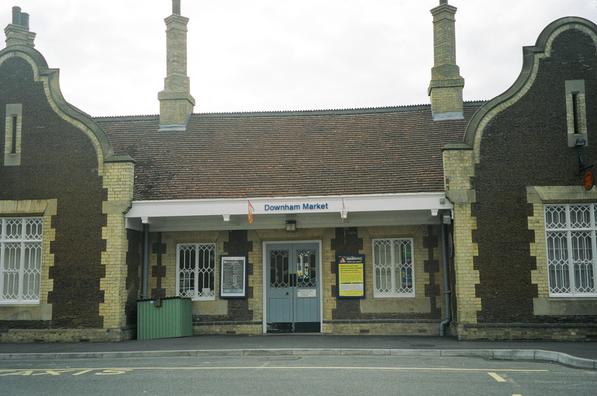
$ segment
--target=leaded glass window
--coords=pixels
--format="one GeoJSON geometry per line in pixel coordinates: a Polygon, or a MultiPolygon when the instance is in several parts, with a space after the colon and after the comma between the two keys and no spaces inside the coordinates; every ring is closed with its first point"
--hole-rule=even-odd
{"type": "Polygon", "coordinates": [[[545,219],[549,291],[551,296],[597,296],[597,291],[595,287],[595,273],[597,269],[595,254],[597,250],[596,241],[596,218],[597,204],[560,204],[560,205],[545,205],[545,219]]]}
{"type": "Polygon", "coordinates": [[[177,295],[192,298],[196,300],[215,300],[215,244],[179,244],[177,247],[177,295]]]}
{"type": "Polygon", "coordinates": [[[38,217],[19,217],[17,218],[0,218],[0,303],[11,303],[28,304],[39,303],[40,293],[40,279],[42,260],[42,247],[43,225],[42,219],[38,217]]]}
{"type": "Polygon", "coordinates": [[[414,275],[413,239],[396,238],[391,239],[377,239],[373,240],[374,280],[374,297],[411,297],[415,296],[414,275]]]}

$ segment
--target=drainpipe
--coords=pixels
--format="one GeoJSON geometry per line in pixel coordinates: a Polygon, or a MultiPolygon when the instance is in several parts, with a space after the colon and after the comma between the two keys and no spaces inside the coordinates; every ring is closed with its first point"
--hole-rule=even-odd
{"type": "Polygon", "coordinates": [[[143,245],[143,275],[142,296],[143,300],[148,298],[148,291],[149,281],[148,277],[149,267],[149,224],[145,223],[143,225],[143,238],[144,236],[143,245]]]}
{"type": "Polygon", "coordinates": [[[451,308],[451,294],[449,278],[449,229],[451,221],[450,212],[448,211],[441,216],[442,237],[443,275],[444,313],[444,319],[440,322],[439,329],[440,336],[446,336],[447,331],[446,330],[452,319],[451,308]]]}

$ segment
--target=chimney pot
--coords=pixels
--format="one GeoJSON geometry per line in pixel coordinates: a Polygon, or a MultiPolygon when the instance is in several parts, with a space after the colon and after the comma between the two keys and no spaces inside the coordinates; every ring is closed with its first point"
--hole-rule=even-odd
{"type": "Polygon", "coordinates": [[[12,24],[17,25],[21,25],[21,8],[17,6],[14,6],[12,9],[12,24]]]}
{"type": "Polygon", "coordinates": [[[22,13],[21,16],[21,26],[28,30],[29,30],[29,14],[27,13],[22,13]]]}
{"type": "Polygon", "coordinates": [[[175,15],[181,15],[181,0],[173,0],[172,5],[172,13],[175,15]]]}

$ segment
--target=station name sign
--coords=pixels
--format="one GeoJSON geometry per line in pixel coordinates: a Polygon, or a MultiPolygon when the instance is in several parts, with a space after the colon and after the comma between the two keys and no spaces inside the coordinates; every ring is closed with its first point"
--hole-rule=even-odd
{"type": "Polygon", "coordinates": [[[268,203],[264,204],[263,208],[264,212],[292,212],[315,211],[328,211],[330,210],[328,202],[311,203],[303,202],[302,203],[278,204],[272,203],[268,203]]]}

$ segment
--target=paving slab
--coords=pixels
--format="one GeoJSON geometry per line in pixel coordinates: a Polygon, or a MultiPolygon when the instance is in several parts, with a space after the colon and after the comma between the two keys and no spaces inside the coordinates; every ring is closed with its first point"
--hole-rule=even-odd
{"type": "Polygon", "coordinates": [[[239,336],[235,335],[219,336],[198,336],[179,338],[148,340],[134,340],[115,343],[22,343],[0,344],[0,359],[34,358],[51,357],[55,358],[159,356],[202,356],[209,355],[268,356],[302,354],[321,355],[353,355],[434,356],[474,356],[492,359],[509,360],[532,360],[549,361],[576,367],[593,369],[597,368],[597,342],[509,341],[459,341],[455,338],[445,337],[387,336],[347,336],[314,334],[300,335],[285,335],[239,336]]]}

